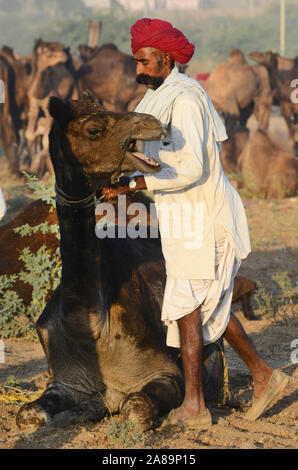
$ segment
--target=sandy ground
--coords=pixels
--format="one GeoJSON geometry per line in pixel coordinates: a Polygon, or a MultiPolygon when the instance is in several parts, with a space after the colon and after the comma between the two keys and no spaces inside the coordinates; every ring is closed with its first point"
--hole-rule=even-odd
{"type": "MultiPolygon", "coordinates": [[[[20,429],[16,426],[15,417],[22,402],[6,403],[0,400],[0,449],[111,449],[115,448],[178,449],[296,449],[298,441],[297,422],[298,411],[297,398],[298,371],[293,343],[298,337],[298,318],[294,319],[290,314],[279,312],[279,320],[272,315],[263,316],[256,303],[253,299],[254,311],[260,316],[259,320],[250,321],[245,318],[236,304],[234,310],[257,349],[270,366],[282,370],[291,377],[284,393],[263,416],[255,422],[246,421],[243,417],[252,397],[252,383],[249,369],[226,343],[225,348],[229,374],[229,385],[234,401],[228,405],[212,405],[210,409],[213,419],[213,425],[209,430],[200,432],[156,429],[139,435],[132,433],[121,438],[113,432],[116,423],[110,418],[98,424],[91,423],[63,428],[42,427],[38,431],[29,428],[20,429]]],[[[272,278],[275,273],[286,272],[293,285],[298,283],[297,259],[298,255],[298,198],[268,201],[243,198],[249,223],[253,251],[243,263],[239,273],[256,281],[261,281],[267,291],[276,296],[280,294],[280,290],[272,278]]],[[[44,388],[47,380],[47,366],[41,345],[28,339],[8,339],[4,341],[5,362],[0,365],[0,385],[14,380],[17,388],[22,388],[28,392],[33,392],[44,388]]],[[[8,202],[9,210],[6,221],[14,217],[19,210],[31,200],[32,196],[20,179],[10,177],[5,159],[0,158],[0,182],[8,202]]],[[[280,122],[277,115],[271,125],[278,130],[280,122]]]]}
{"type": "MultiPolygon", "coordinates": [[[[265,319],[247,322],[239,312],[239,314],[244,326],[263,357],[273,367],[278,367],[290,376],[290,381],[282,397],[260,418],[255,422],[246,421],[243,417],[251,398],[252,390],[251,377],[247,368],[233,351],[226,347],[226,355],[229,373],[229,387],[235,401],[240,403],[235,407],[218,405],[210,408],[214,424],[210,429],[202,432],[158,429],[144,433],[136,438],[134,434],[122,440],[116,435],[112,439],[113,420],[109,419],[102,423],[90,423],[62,428],[43,427],[36,431],[28,428],[22,430],[16,427],[15,416],[21,403],[6,404],[0,402],[1,423],[0,428],[0,449],[113,449],[117,448],[188,449],[297,449],[297,416],[298,412],[297,397],[298,374],[297,365],[290,363],[291,347],[293,332],[291,328],[275,324],[265,319]]],[[[0,382],[4,382],[11,375],[20,382],[24,389],[33,391],[41,389],[45,386],[47,378],[47,366],[41,346],[37,343],[21,340],[5,340],[5,362],[0,371],[0,382]]]]}

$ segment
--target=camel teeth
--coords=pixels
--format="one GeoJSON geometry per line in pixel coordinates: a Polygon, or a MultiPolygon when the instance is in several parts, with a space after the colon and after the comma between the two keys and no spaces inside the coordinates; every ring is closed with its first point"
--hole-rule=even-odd
{"type": "Polygon", "coordinates": [[[134,152],[133,155],[141,159],[149,164],[151,164],[153,166],[158,166],[159,164],[153,157],[149,158],[145,155],[139,152],[134,152]]]}

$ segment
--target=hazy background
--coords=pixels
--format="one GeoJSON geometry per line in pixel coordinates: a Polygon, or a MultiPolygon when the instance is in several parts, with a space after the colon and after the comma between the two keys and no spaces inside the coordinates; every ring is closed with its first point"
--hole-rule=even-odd
{"type": "MultiPolygon", "coordinates": [[[[130,0],[0,0],[0,47],[5,44],[12,46],[21,56],[31,53],[35,39],[41,37],[46,40],[58,41],[68,46],[75,52],[79,44],[88,44],[88,22],[101,20],[103,27],[99,45],[105,42],[113,42],[124,52],[130,53],[130,35],[129,30],[134,21],[144,16],[167,19],[184,32],[197,47],[190,68],[196,64],[196,71],[210,71],[219,63],[226,59],[227,53],[234,48],[239,48],[247,54],[253,50],[263,51],[273,49],[279,52],[280,43],[279,28],[280,0],[198,0],[195,9],[185,7],[186,3],[181,1],[185,8],[177,10],[171,7],[178,3],[174,0],[138,0],[139,4],[146,5],[138,11],[127,9],[130,0]],[[167,1],[167,9],[150,10],[150,5],[165,5],[167,1]]],[[[292,57],[298,56],[298,0],[286,0],[286,33],[285,56],[292,57]]]]}

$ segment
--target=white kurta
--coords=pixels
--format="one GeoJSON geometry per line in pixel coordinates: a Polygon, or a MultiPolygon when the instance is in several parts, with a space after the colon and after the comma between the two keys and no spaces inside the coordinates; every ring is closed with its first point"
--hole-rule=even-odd
{"type": "Polygon", "coordinates": [[[154,91],[150,89],[137,107],[135,111],[155,115],[167,129],[168,135],[162,142],[146,142],[145,154],[153,156],[161,163],[162,170],[155,174],[144,176],[148,190],[153,192],[158,216],[163,254],[165,259],[167,275],[177,279],[215,279],[215,241],[227,236],[230,245],[235,252],[237,261],[246,258],[251,249],[245,211],[241,200],[237,192],[225,176],[219,159],[220,141],[226,138],[225,130],[207,95],[197,82],[178,72],[176,66],[160,88],[154,91]]]}
{"type": "Polygon", "coordinates": [[[7,208],[4,196],[2,191],[0,187],[0,221],[3,218],[7,211],[7,208]]]}

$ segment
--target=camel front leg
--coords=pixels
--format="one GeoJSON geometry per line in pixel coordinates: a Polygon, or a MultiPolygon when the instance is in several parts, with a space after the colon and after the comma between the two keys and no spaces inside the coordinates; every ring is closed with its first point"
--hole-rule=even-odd
{"type": "Polygon", "coordinates": [[[178,377],[170,377],[159,378],[152,381],[145,385],[141,391],[129,394],[125,398],[122,403],[120,410],[122,420],[129,420],[138,423],[144,431],[151,429],[156,425],[156,421],[158,417],[163,415],[170,411],[170,409],[177,407],[182,399],[182,385],[177,378],[178,377]]]}
{"type": "Polygon", "coordinates": [[[53,380],[48,384],[47,388],[40,398],[30,403],[24,404],[18,412],[16,419],[18,427],[23,428],[29,425],[34,426],[37,428],[43,425],[60,426],[65,426],[81,422],[88,421],[98,422],[102,420],[107,413],[107,408],[103,400],[99,397],[84,396],[83,394],[79,394],[62,384],[53,380]]]}
{"type": "Polygon", "coordinates": [[[36,125],[39,113],[40,104],[38,100],[34,98],[30,98],[29,102],[28,121],[27,126],[25,131],[25,135],[27,142],[28,148],[32,148],[35,137],[35,133],[36,125]]]}
{"type": "Polygon", "coordinates": [[[45,117],[40,118],[38,121],[38,127],[34,135],[34,139],[41,137],[41,150],[31,157],[30,172],[38,174],[42,177],[44,172],[48,170],[52,174],[53,172],[52,165],[49,158],[49,133],[51,128],[52,122],[52,118],[49,113],[47,107],[47,103],[46,101],[42,107],[45,117]]]}
{"type": "Polygon", "coordinates": [[[281,104],[281,112],[285,120],[288,130],[288,134],[289,142],[291,149],[294,149],[295,141],[295,127],[293,123],[292,116],[292,105],[291,103],[286,101],[282,101],[281,104]]]}

